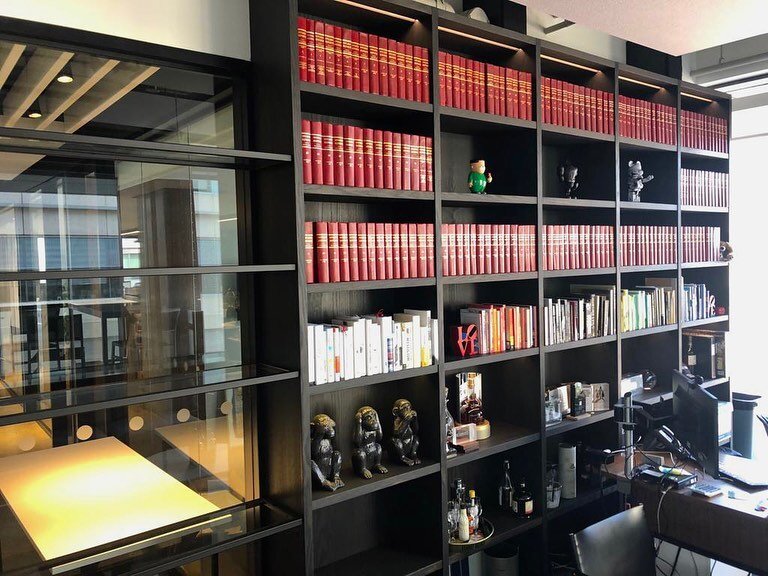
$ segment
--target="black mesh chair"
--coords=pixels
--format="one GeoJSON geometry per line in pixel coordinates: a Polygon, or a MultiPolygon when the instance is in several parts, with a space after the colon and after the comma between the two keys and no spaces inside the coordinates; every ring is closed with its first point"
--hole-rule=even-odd
{"type": "Polygon", "coordinates": [[[642,505],[615,515],[591,526],[571,536],[577,567],[580,572],[587,576],[656,576],[654,540],[647,526],[642,505]]]}

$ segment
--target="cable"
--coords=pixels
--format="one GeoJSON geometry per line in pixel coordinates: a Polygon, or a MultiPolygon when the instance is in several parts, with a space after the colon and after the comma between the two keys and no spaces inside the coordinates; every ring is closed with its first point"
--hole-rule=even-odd
{"type": "Polygon", "coordinates": [[[672,485],[662,491],[657,510],[656,518],[657,522],[657,530],[660,535],[662,531],[661,529],[660,517],[663,501],[666,495],[672,490],[672,485]]]}
{"type": "Polygon", "coordinates": [[[710,576],[712,576],[713,573],[718,561],[717,560],[713,560],[713,563],[710,572],[710,576]]]}
{"type": "Polygon", "coordinates": [[[699,576],[699,572],[695,557],[692,551],[689,551],[693,564],[695,570],[696,576],[699,576]]]}
{"type": "Polygon", "coordinates": [[[670,576],[671,576],[676,573],[680,576],[680,573],[670,562],[663,558],[657,556],[656,560],[663,562],[672,569],[672,570],[669,575],[670,576]]]}

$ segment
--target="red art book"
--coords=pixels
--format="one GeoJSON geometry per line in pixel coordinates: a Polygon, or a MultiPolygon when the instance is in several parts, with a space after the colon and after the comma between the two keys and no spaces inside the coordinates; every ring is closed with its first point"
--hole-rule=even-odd
{"type": "Polygon", "coordinates": [[[408,224],[399,223],[400,247],[400,258],[401,278],[405,279],[410,277],[410,263],[409,240],[408,224]]]}
{"type": "Polygon", "coordinates": [[[391,225],[392,250],[393,272],[392,278],[396,279],[401,279],[401,265],[400,242],[400,224],[395,223],[391,225]]]}
{"type": "Polygon", "coordinates": [[[328,123],[323,123],[322,128],[322,148],[323,178],[322,183],[326,185],[335,185],[334,172],[333,138],[333,125],[328,123]]]}
{"type": "Polygon", "coordinates": [[[384,247],[385,269],[385,273],[384,278],[389,279],[394,278],[394,263],[393,244],[394,244],[392,235],[393,233],[393,225],[390,223],[383,223],[384,233],[384,247]]]}
{"type": "Polygon", "coordinates": [[[357,223],[358,255],[358,274],[360,282],[369,280],[368,249],[367,223],[357,223]]]}
{"type": "Polygon", "coordinates": [[[394,184],[393,143],[393,135],[391,131],[383,131],[383,173],[384,187],[387,189],[394,189],[394,184]]]}
{"type": "Polygon", "coordinates": [[[464,264],[464,252],[465,248],[464,235],[464,224],[454,224],[455,229],[456,261],[456,275],[461,276],[465,275],[464,264]]]}
{"type": "Polygon", "coordinates": [[[426,137],[426,167],[427,191],[432,192],[434,188],[433,173],[433,143],[432,137],[426,137]]]}
{"type": "Polygon", "coordinates": [[[402,178],[402,190],[412,190],[411,173],[411,160],[412,156],[411,143],[411,136],[403,133],[402,138],[401,154],[402,160],[401,164],[402,178]]]}
{"type": "Polygon", "coordinates": [[[329,260],[330,282],[337,282],[341,281],[340,264],[339,239],[339,229],[338,222],[328,222],[328,246],[329,260]]]}
{"type": "Polygon", "coordinates": [[[403,162],[402,153],[402,135],[399,133],[392,133],[392,151],[393,173],[393,187],[398,190],[402,189],[403,181],[403,177],[402,166],[403,162]]]}
{"type": "Polygon", "coordinates": [[[312,182],[315,184],[324,184],[323,171],[323,123],[316,121],[310,121],[311,131],[312,165],[312,182]]]}
{"type": "Polygon", "coordinates": [[[418,278],[426,278],[428,270],[427,255],[427,225],[423,223],[418,223],[417,228],[418,264],[418,278]]]}
{"type": "Polygon", "coordinates": [[[405,98],[409,100],[418,100],[420,99],[414,96],[416,90],[421,91],[421,78],[420,69],[416,69],[414,78],[414,73],[415,63],[419,61],[414,55],[414,46],[409,44],[403,44],[405,65],[404,66],[405,76],[404,80],[405,90],[405,98]]]}
{"type": "Polygon", "coordinates": [[[351,277],[350,268],[349,234],[349,224],[345,222],[338,222],[338,242],[340,266],[340,277],[342,282],[349,282],[351,277]]]}
{"type": "Polygon", "coordinates": [[[355,175],[355,146],[354,127],[347,125],[343,125],[343,151],[344,173],[344,181],[346,186],[357,186],[355,175]]]}
{"type": "Polygon", "coordinates": [[[305,270],[306,282],[310,284],[315,282],[314,274],[315,267],[314,254],[315,245],[314,247],[313,222],[305,222],[304,232],[305,236],[305,270]]]}
{"type": "Polygon", "coordinates": [[[407,93],[406,78],[407,74],[406,69],[406,50],[404,42],[396,42],[397,75],[397,89],[398,97],[402,99],[407,99],[407,93]]]}
{"type": "MultiPolygon", "coordinates": [[[[376,223],[366,223],[367,248],[368,268],[368,280],[379,280],[383,279],[378,276],[378,264],[376,223]]],[[[383,253],[382,255],[382,266],[383,264],[383,253]]]]}
{"type": "Polygon", "coordinates": [[[419,278],[418,236],[416,223],[411,223],[407,225],[408,227],[408,253],[410,278],[419,278]]]}
{"type": "Polygon", "coordinates": [[[393,39],[387,39],[387,50],[389,82],[388,94],[390,97],[397,98],[399,93],[398,90],[398,77],[399,73],[398,69],[397,46],[397,42],[393,39]]]}
{"type": "Polygon", "coordinates": [[[326,84],[329,86],[337,86],[336,64],[335,55],[334,35],[335,33],[333,25],[326,23],[325,28],[324,43],[326,84]]]}
{"type": "Polygon", "coordinates": [[[374,133],[373,129],[365,128],[363,130],[363,149],[364,171],[364,179],[365,187],[373,188],[375,185],[375,171],[374,148],[374,133]]]}
{"type": "Polygon", "coordinates": [[[300,81],[307,81],[307,19],[303,17],[298,17],[298,49],[299,73],[300,81]]]}
{"type": "Polygon", "coordinates": [[[434,223],[426,223],[426,239],[425,243],[426,247],[427,267],[427,277],[435,277],[435,260],[434,237],[434,223]]]}
{"type": "Polygon", "coordinates": [[[374,223],[375,237],[376,277],[379,280],[383,280],[388,279],[386,263],[386,244],[384,223],[374,223]]]}
{"type": "MultiPolygon", "coordinates": [[[[380,68],[379,45],[379,41],[377,36],[372,34],[368,36],[368,64],[369,76],[370,92],[374,94],[381,94],[380,68]]],[[[362,42],[363,35],[361,32],[361,44],[362,42]]]]}
{"type": "Polygon", "coordinates": [[[420,54],[421,70],[421,95],[420,102],[430,103],[432,100],[430,93],[431,88],[430,81],[429,52],[427,48],[421,47],[418,50],[420,54]]]}
{"type": "Polygon", "coordinates": [[[384,171],[383,148],[383,134],[381,130],[373,130],[373,152],[374,174],[374,180],[373,187],[380,189],[384,189],[384,171]]]}
{"type": "Polygon", "coordinates": [[[456,224],[445,224],[448,248],[448,258],[449,264],[447,270],[443,273],[449,276],[456,276],[458,271],[457,265],[458,255],[456,240],[456,224]]]}
{"type": "Polygon", "coordinates": [[[360,265],[359,257],[359,253],[358,224],[353,222],[348,224],[348,240],[349,262],[349,267],[350,281],[360,281],[359,267],[360,265]]]}
{"type": "Polygon", "coordinates": [[[303,178],[303,182],[306,184],[313,184],[312,160],[311,121],[302,118],[301,125],[302,162],[303,178]]]}
{"type": "Polygon", "coordinates": [[[309,82],[316,83],[316,42],[315,37],[314,22],[308,19],[304,19],[304,24],[306,35],[307,78],[305,79],[309,82]]]}
{"type": "Polygon", "coordinates": [[[336,86],[343,88],[345,87],[344,68],[343,37],[343,31],[342,27],[334,26],[333,29],[334,34],[333,39],[334,52],[336,75],[336,86]]]}
{"type": "Polygon", "coordinates": [[[378,43],[378,57],[379,83],[380,89],[379,94],[386,96],[391,95],[389,89],[389,54],[387,38],[377,37],[378,43]]]}
{"type": "Polygon", "coordinates": [[[314,21],[315,54],[316,68],[316,82],[320,84],[327,84],[326,71],[326,59],[325,24],[320,21],[314,21]]]}
{"type": "Polygon", "coordinates": [[[352,30],[351,33],[351,62],[352,68],[353,90],[370,93],[370,76],[368,46],[369,41],[368,34],[352,30]]]}
{"type": "Polygon", "coordinates": [[[340,186],[352,186],[346,183],[346,171],[344,153],[344,126],[339,124],[333,124],[332,152],[333,160],[333,169],[335,185],[340,186]]]}
{"type": "Polygon", "coordinates": [[[364,131],[362,127],[353,127],[354,141],[354,178],[355,186],[360,187],[366,187],[365,168],[364,139],[364,131]]]}
{"type": "Polygon", "coordinates": [[[328,222],[314,222],[315,255],[316,269],[317,270],[316,281],[322,283],[328,283],[330,279],[329,252],[328,237],[328,222]]]}

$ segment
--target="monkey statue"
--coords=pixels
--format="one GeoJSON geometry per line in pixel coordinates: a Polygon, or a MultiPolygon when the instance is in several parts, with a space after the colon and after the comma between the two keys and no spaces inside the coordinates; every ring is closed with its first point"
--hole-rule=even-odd
{"type": "Polygon", "coordinates": [[[628,163],[628,201],[633,202],[640,202],[641,200],[640,194],[645,184],[654,179],[653,175],[644,176],[642,165],[640,161],[630,161],[628,163]]]}
{"type": "Polygon", "coordinates": [[[344,486],[344,482],[340,479],[340,474],[342,458],[341,453],[335,446],[335,428],[336,424],[327,414],[317,414],[312,421],[310,426],[311,448],[311,464],[312,476],[315,483],[326,490],[333,491],[344,486]]]}
{"type": "Polygon", "coordinates": [[[363,478],[368,479],[372,478],[372,471],[385,475],[388,471],[381,463],[382,459],[382,448],[380,443],[383,435],[379,417],[375,409],[369,406],[363,406],[356,412],[352,441],[353,445],[352,462],[356,473],[363,478]]]}
{"type": "Polygon", "coordinates": [[[411,401],[404,399],[399,399],[394,402],[392,413],[395,418],[391,440],[392,448],[392,457],[409,466],[420,464],[420,460],[417,455],[419,445],[417,412],[412,409],[411,401]]]}
{"type": "Polygon", "coordinates": [[[565,197],[571,199],[576,199],[576,192],[579,187],[579,182],[576,181],[579,169],[568,160],[566,162],[558,166],[558,178],[562,185],[565,197]]]}

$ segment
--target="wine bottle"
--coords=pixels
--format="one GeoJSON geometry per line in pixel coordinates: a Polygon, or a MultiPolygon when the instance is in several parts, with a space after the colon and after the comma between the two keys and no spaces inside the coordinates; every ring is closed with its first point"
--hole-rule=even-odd
{"type": "Polygon", "coordinates": [[[514,499],[514,510],[518,517],[525,518],[530,518],[533,514],[533,498],[530,492],[527,490],[525,481],[523,478],[519,484],[518,488],[515,492],[514,499]]]}
{"type": "Polygon", "coordinates": [[[513,509],[514,505],[514,488],[510,476],[510,463],[508,460],[504,460],[503,465],[503,476],[499,484],[498,493],[499,505],[501,509],[513,509]]]}

